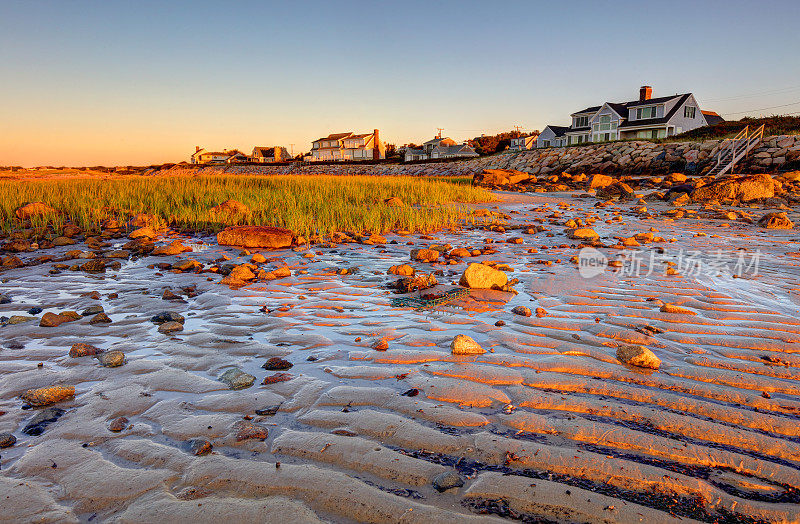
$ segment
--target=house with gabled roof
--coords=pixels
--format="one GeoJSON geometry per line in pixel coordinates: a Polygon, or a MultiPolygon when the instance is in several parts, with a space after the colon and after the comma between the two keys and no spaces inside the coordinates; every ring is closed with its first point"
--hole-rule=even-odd
{"type": "Polygon", "coordinates": [[[509,149],[509,151],[517,151],[528,150],[533,149],[537,147],[537,141],[539,134],[537,131],[532,134],[511,139],[509,149]]]}
{"type": "Polygon", "coordinates": [[[648,86],[641,86],[638,100],[620,103],[606,102],[599,106],[593,106],[571,114],[572,123],[569,127],[549,126],[542,133],[537,143],[537,147],[551,147],[617,140],[632,139],[654,139],[670,137],[696,128],[714,124],[724,120],[717,114],[710,111],[701,111],[697,101],[692,93],[679,94],[652,99],[652,88],[648,86]],[[563,139],[558,135],[563,129],[563,139]]]}
{"type": "Polygon", "coordinates": [[[291,159],[291,158],[286,148],[278,146],[270,147],[257,146],[254,147],[250,157],[252,162],[265,163],[269,163],[287,161],[291,159]]]}
{"type": "Polygon", "coordinates": [[[191,156],[191,164],[207,164],[209,163],[220,164],[226,163],[232,155],[232,153],[228,151],[209,151],[196,145],[196,151],[191,156]]]}
{"type": "Polygon", "coordinates": [[[423,143],[422,148],[418,149],[406,148],[404,155],[404,161],[453,158],[471,158],[479,156],[475,150],[466,143],[458,143],[450,137],[443,137],[440,135],[423,143]]]}
{"type": "Polygon", "coordinates": [[[372,133],[356,134],[349,132],[331,134],[313,141],[310,157],[310,161],[356,161],[385,159],[385,144],[380,141],[379,130],[375,129],[372,133]]]}

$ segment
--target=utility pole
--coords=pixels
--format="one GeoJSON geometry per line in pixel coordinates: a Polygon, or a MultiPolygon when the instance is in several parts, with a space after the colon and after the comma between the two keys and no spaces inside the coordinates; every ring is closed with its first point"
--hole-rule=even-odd
{"type": "Polygon", "coordinates": [[[522,126],[516,125],[517,126],[513,126],[517,133],[520,133],[520,131],[522,128],[522,126]]]}
{"type": "Polygon", "coordinates": [[[294,157],[293,152],[293,148],[294,144],[290,144],[291,152],[292,159],[294,157]]]}
{"type": "Polygon", "coordinates": [[[438,132],[438,134],[437,138],[441,139],[442,138],[442,134],[443,128],[436,128],[438,132]]]}

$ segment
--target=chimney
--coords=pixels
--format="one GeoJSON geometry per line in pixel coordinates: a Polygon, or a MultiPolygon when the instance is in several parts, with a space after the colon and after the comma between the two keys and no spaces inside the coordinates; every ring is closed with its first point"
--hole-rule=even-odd
{"type": "Polygon", "coordinates": [[[200,146],[196,146],[196,151],[195,151],[196,153],[200,151],[201,150],[200,146]]]}
{"type": "Polygon", "coordinates": [[[642,86],[641,85],[640,90],[639,101],[643,101],[651,99],[652,93],[652,87],[650,86],[642,86]]]}
{"type": "Polygon", "coordinates": [[[379,129],[374,129],[373,155],[373,160],[380,160],[380,150],[379,133],[379,129]]]}

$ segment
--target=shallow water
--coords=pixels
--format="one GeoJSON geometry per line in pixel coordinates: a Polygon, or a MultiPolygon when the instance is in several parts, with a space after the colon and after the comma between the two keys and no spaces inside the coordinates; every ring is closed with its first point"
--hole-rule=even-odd
{"type": "Polygon", "coordinates": [[[595,200],[551,195],[511,195],[498,209],[510,215],[509,225],[542,224],[549,230],[531,236],[519,230],[439,232],[435,240],[387,235],[398,244],[265,252],[267,270],[289,264],[293,276],[231,290],[211,274],[184,274],[148,269],[148,265],[190,257],[207,264],[225,254],[237,263],[250,260],[235,249],[217,246],[212,238],[192,239],[193,252],[175,257],[149,257],[127,262],[102,276],[69,271],[50,276],[51,263],[5,271],[2,292],[14,300],[0,307],[0,315],[22,314],[34,305],[56,312],[102,305],[114,323],[95,327],[86,319],[42,329],[36,322],[0,327],[0,432],[13,432],[17,445],[2,451],[0,481],[20,492],[0,512],[21,520],[197,520],[196,505],[205,504],[201,521],[218,514],[241,521],[298,512],[307,520],[360,521],[456,521],[527,516],[547,520],[591,520],[583,512],[617,521],[670,521],[670,514],[703,520],[798,520],[800,461],[800,277],[794,231],[763,231],[752,225],[705,219],[640,218],[629,204],[593,209],[595,200]],[[411,263],[419,271],[443,270],[438,291],[452,288],[469,262],[492,260],[511,265],[518,295],[474,290],[470,297],[432,312],[391,307],[389,266],[409,262],[409,250],[437,243],[479,249],[487,238],[499,253],[466,259],[457,265],[411,263]],[[610,260],[663,247],[652,274],[629,275],[625,267],[583,280],[570,258],[578,254],[577,241],[566,238],[564,220],[597,216],[594,227],[605,243],[654,228],[668,241],[631,249],[601,248],[610,260]],[[759,274],[733,278],[728,270],[666,276],[664,260],[678,261],[681,251],[698,250],[701,264],[713,264],[717,249],[760,250],[759,274]],[[58,404],[68,412],[37,438],[20,433],[34,411],[24,410],[18,396],[27,389],[55,384],[76,386],[76,399],[58,404]],[[66,355],[75,341],[125,351],[129,362],[120,368],[103,368],[91,356],[73,360],[66,355]],[[622,365],[615,357],[618,344],[646,344],[663,362],[657,373],[622,365]],[[247,415],[270,429],[266,441],[236,441],[233,425],[247,415]],[[259,386],[269,374],[260,367],[272,355],[290,360],[292,381],[259,386]],[[163,336],[148,319],[164,309],[186,316],[185,331],[163,336]],[[231,392],[216,378],[231,365],[257,377],[254,387],[231,392]],[[459,357],[450,354],[450,340],[464,332],[489,351],[483,356],[459,357]],[[457,470],[466,484],[441,494],[429,484],[434,475],[457,470]],[[197,458],[183,451],[182,441],[204,437],[214,444],[214,454],[197,458]],[[165,288],[178,293],[194,285],[199,295],[179,303],[160,299],[165,288]],[[546,316],[521,317],[510,312],[516,305],[545,309],[546,316]],[[108,421],[125,415],[132,425],[118,434],[107,430],[108,421]],[[682,306],[695,314],[662,313],[656,300],[682,306]],[[281,404],[275,416],[257,416],[254,411],[281,404]],[[381,339],[388,341],[388,352],[370,348],[381,339]],[[344,267],[358,267],[356,274],[337,274],[344,267]],[[506,244],[505,239],[520,236],[524,244],[506,244]],[[595,510],[582,497],[604,502],[595,510]],[[79,296],[97,290],[100,301],[79,296]],[[415,387],[418,396],[401,395],[415,387]]]}

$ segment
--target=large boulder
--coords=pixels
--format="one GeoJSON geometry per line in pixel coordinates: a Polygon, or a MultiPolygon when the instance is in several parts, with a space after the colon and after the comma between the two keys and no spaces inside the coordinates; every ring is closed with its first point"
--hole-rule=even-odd
{"type": "Polygon", "coordinates": [[[775,183],[769,175],[764,174],[741,176],[715,181],[703,186],[695,188],[691,195],[692,201],[724,200],[729,199],[744,202],[764,198],[769,198],[775,196],[775,183]]]}
{"type": "Polygon", "coordinates": [[[468,335],[459,334],[452,341],[450,346],[452,355],[473,355],[484,354],[486,351],[468,335]]]}
{"type": "Polygon", "coordinates": [[[474,185],[500,186],[517,184],[529,180],[532,176],[528,173],[511,169],[486,169],[480,174],[474,175],[473,180],[474,185]]]}
{"type": "Polygon", "coordinates": [[[294,236],[293,232],[289,230],[281,228],[266,226],[231,226],[218,233],[217,238],[217,242],[221,245],[245,247],[246,248],[269,248],[274,249],[290,247],[294,236]]]}
{"type": "Polygon", "coordinates": [[[761,227],[773,229],[791,229],[794,227],[794,223],[788,218],[786,212],[772,212],[761,217],[758,222],[761,227]]]}
{"type": "Polygon", "coordinates": [[[615,199],[624,200],[634,199],[635,195],[633,189],[627,184],[623,182],[614,182],[606,186],[597,189],[596,194],[597,198],[605,200],[615,199]]]}
{"type": "Polygon", "coordinates": [[[210,208],[209,213],[212,219],[213,220],[222,219],[230,217],[237,217],[250,214],[250,210],[249,207],[242,203],[235,200],[230,199],[216,206],[210,208]]]}
{"type": "Polygon", "coordinates": [[[37,201],[22,206],[15,210],[15,213],[18,219],[23,220],[38,216],[54,213],[56,212],[56,210],[43,202],[37,201]]]}
{"type": "Polygon", "coordinates": [[[594,174],[590,180],[589,185],[589,189],[598,189],[606,187],[612,184],[614,181],[612,177],[607,175],[599,174],[594,174]]]}
{"type": "Polygon", "coordinates": [[[620,361],[630,365],[640,367],[652,369],[659,369],[662,361],[649,349],[640,345],[625,345],[617,348],[617,357],[620,361]]]}
{"type": "Polygon", "coordinates": [[[473,289],[504,289],[508,283],[508,277],[504,272],[493,268],[487,265],[479,263],[471,263],[465,270],[460,279],[460,285],[466,287],[473,289]]]}

